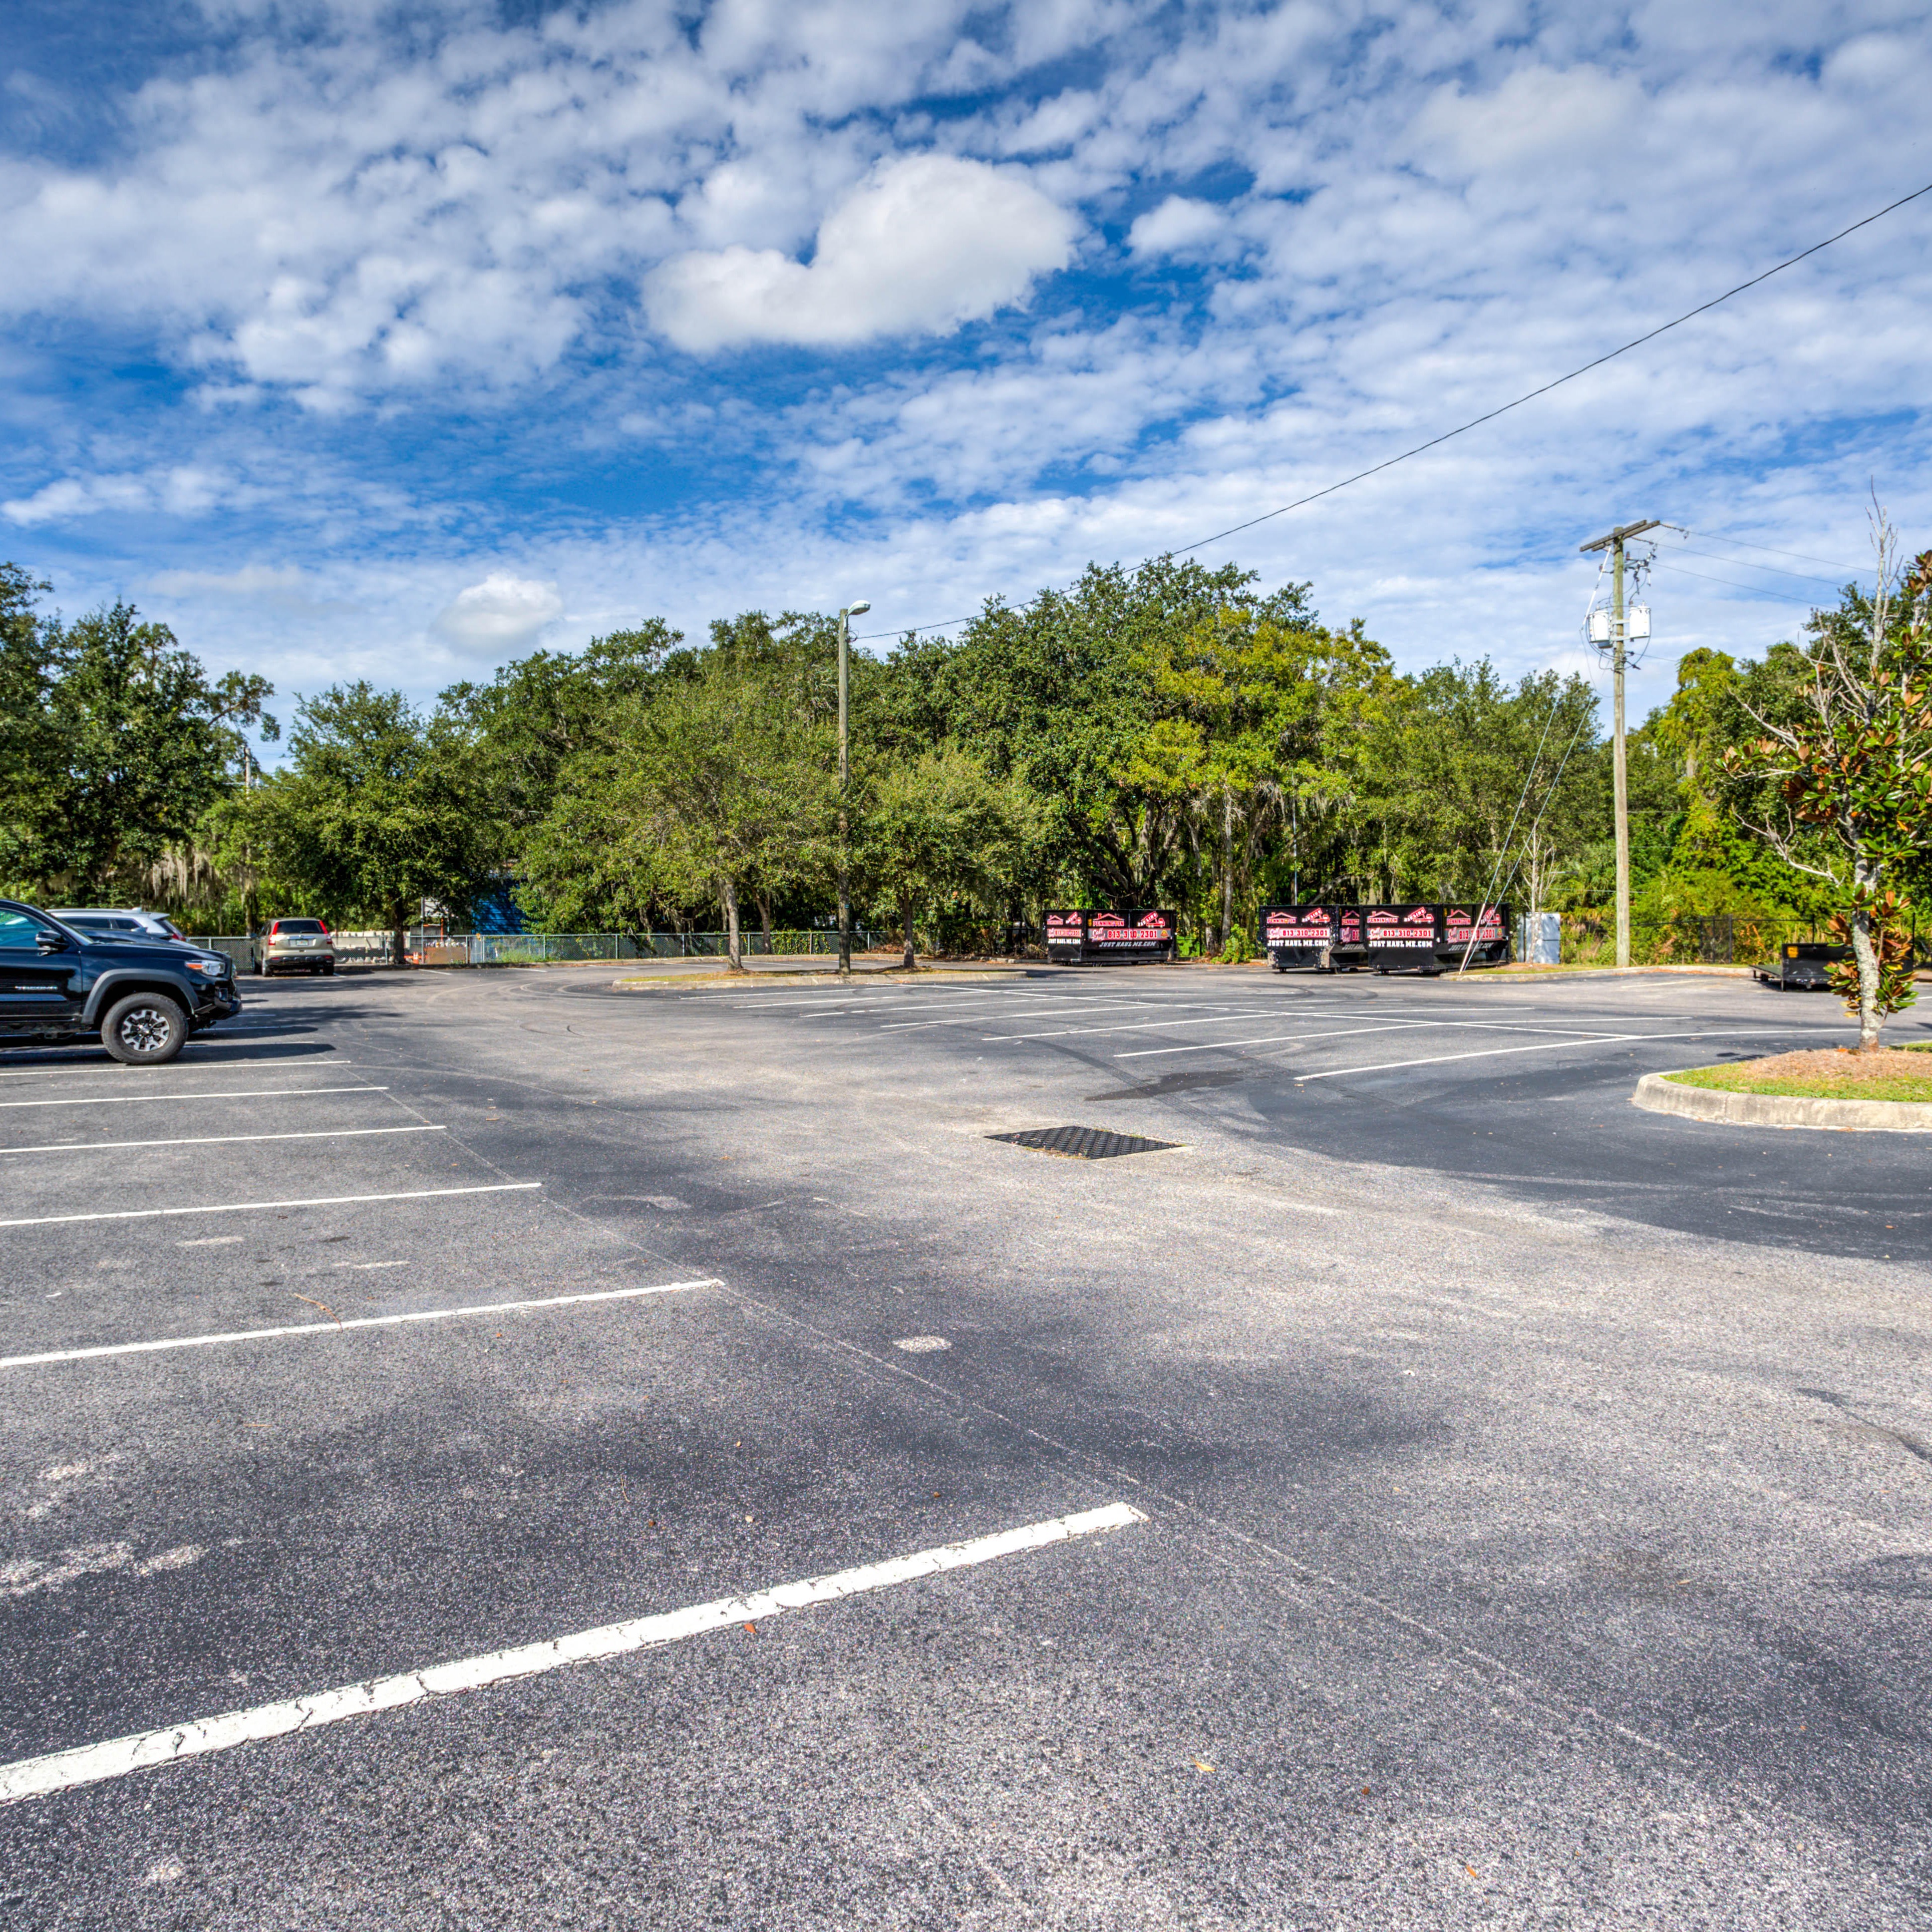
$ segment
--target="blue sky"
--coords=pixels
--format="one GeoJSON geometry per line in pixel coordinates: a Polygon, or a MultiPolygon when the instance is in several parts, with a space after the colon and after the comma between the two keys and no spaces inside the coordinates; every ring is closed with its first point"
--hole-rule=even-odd
{"type": "MultiPolygon", "coordinates": [[[[1873,5],[1162,5],[1048,0],[1010,8],[918,0],[378,6],[364,0],[11,0],[0,110],[0,552],[51,578],[70,614],[118,593],[168,622],[214,667],[260,669],[286,694],[362,675],[424,695],[539,645],[564,646],[656,613],[697,636],[712,615],[871,598],[878,631],[930,623],[1238,524],[1560,375],[1932,178],[1922,94],[1932,36],[1923,8],[1873,5]]],[[[1577,543],[1642,514],[1676,522],[1651,586],[1656,640],[1634,694],[1640,714],[1692,645],[1760,650],[1868,560],[1864,503],[1874,482],[1913,548],[1932,540],[1926,460],[1932,196],[1720,310],[1447,448],[1199,554],[1312,584],[1330,620],[1360,616],[1406,667],[1489,652],[1508,669],[1594,666],[1579,635],[1596,573],[1577,543]]]]}

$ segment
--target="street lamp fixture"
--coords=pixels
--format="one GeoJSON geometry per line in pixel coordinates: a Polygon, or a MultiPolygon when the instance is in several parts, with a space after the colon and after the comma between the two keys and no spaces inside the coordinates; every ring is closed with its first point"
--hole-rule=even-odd
{"type": "Polygon", "coordinates": [[[838,909],[839,941],[839,975],[849,977],[851,970],[848,799],[849,770],[848,741],[848,695],[849,619],[870,610],[869,600],[860,599],[841,609],[838,614],[838,909]]]}

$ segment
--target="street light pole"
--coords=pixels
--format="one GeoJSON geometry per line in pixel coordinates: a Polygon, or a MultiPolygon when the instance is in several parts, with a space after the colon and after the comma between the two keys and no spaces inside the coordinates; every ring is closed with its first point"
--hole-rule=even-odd
{"type": "Polygon", "coordinates": [[[1616,527],[1605,536],[1579,546],[1584,554],[1609,549],[1612,558],[1612,602],[1611,623],[1613,672],[1613,764],[1616,964],[1621,968],[1630,966],[1630,888],[1625,713],[1625,680],[1627,644],[1624,592],[1626,542],[1659,524],[1653,518],[1616,527]]]}
{"type": "Polygon", "coordinates": [[[849,977],[851,970],[850,920],[849,881],[849,833],[848,668],[849,618],[870,610],[869,601],[860,600],[838,613],[838,911],[839,940],[839,975],[849,977]]]}

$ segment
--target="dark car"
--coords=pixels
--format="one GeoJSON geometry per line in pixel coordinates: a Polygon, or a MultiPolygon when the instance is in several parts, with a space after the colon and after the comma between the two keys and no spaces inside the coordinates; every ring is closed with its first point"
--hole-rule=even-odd
{"type": "Polygon", "coordinates": [[[129,1064],[159,1064],[176,1058],[190,1036],[239,1011],[241,1002],[227,957],[176,941],[85,934],[29,904],[0,898],[0,1046],[74,1040],[97,1035],[111,1056],[129,1064]]]}

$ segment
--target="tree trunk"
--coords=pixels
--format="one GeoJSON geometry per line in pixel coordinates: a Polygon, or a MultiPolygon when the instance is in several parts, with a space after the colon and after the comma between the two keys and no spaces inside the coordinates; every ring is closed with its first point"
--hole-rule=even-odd
{"type": "Polygon", "coordinates": [[[391,908],[392,964],[399,968],[406,964],[406,922],[404,906],[398,902],[391,908]]]}
{"type": "Polygon", "coordinates": [[[740,927],[738,896],[735,881],[728,877],[721,881],[721,898],[726,920],[728,970],[734,972],[743,970],[740,927]]]}
{"type": "Polygon", "coordinates": [[[770,893],[761,892],[756,896],[766,955],[770,956],[773,950],[771,901],[770,893]]]}
{"type": "Polygon", "coordinates": [[[1880,1051],[1882,1016],[1880,1010],[1880,979],[1878,952],[1871,913],[1866,906],[1855,909],[1850,923],[1850,935],[1858,982],[1859,1034],[1858,1052],[1880,1051]]]}
{"type": "Polygon", "coordinates": [[[903,966],[905,970],[910,970],[916,969],[916,955],[913,900],[909,894],[902,900],[902,912],[904,949],[903,966]]]}

